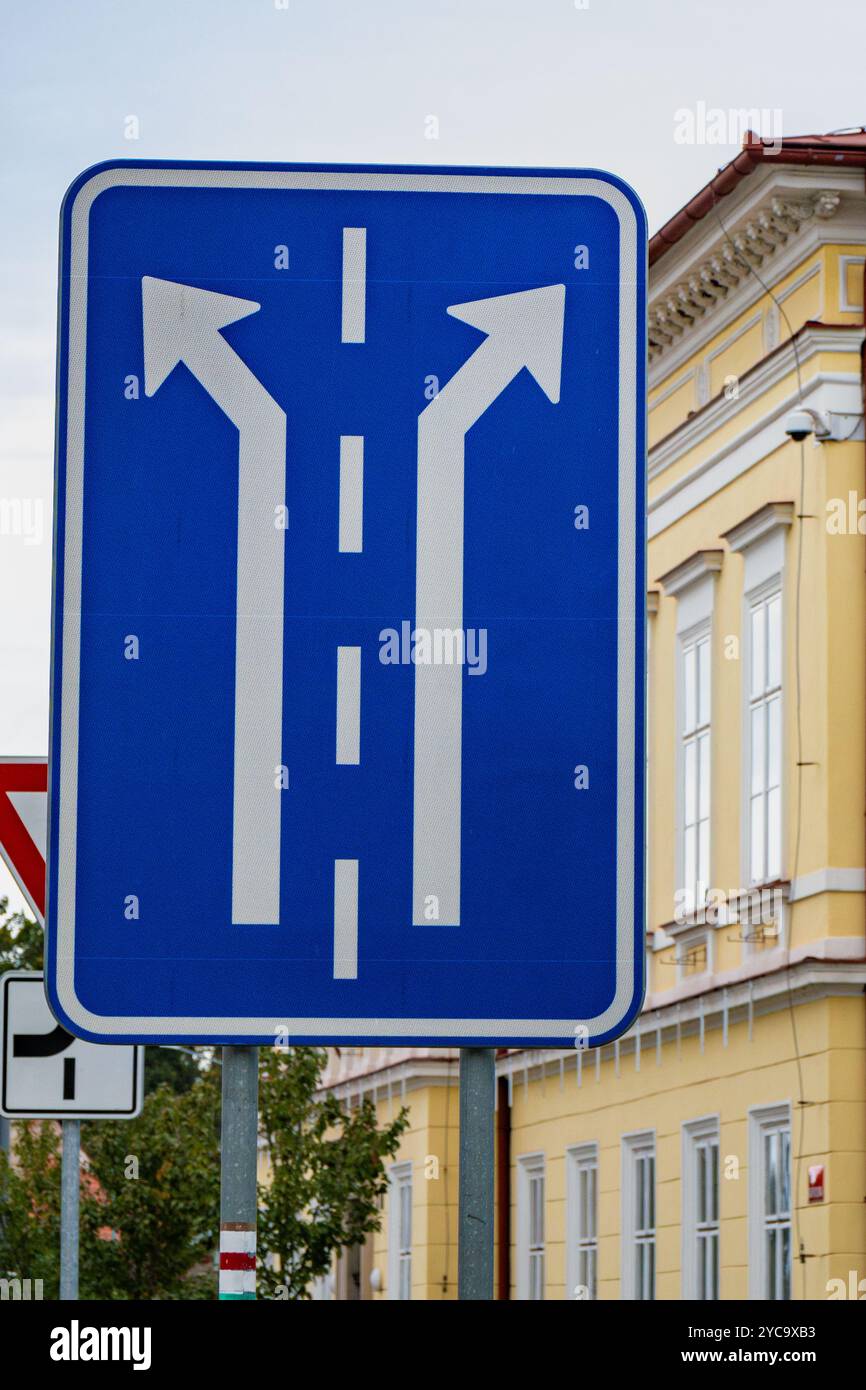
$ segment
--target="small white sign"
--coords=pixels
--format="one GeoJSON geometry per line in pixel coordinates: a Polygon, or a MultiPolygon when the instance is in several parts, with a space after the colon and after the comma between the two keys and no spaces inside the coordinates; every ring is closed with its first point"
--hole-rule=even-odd
{"type": "Polygon", "coordinates": [[[42,973],[17,971],[0,976],[0,1113],[8,1118],[75,1119],[132,1119],[140,1112],[143,1100],[143,1048],[137,1046],[94,1044],[72,1036],[53,1017],[45,997],[42,973]]]}

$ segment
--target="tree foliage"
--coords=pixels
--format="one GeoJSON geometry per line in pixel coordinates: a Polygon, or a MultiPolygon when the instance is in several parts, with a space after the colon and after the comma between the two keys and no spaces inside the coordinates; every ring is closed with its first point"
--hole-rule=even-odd
{"type": "MultiPolygon", "coordinates": [[[[163,1085],[146,1098],[141,1115],[132,1121],[84,1123],[81,1132],[82,1166],[80,1189],[80,1296],[84,1299],[187,1299],[215,1297],[214,1255],[218,1241],[219,1181],[217,1083],[206,1075],[182,1096],[163,1085]]],[[[0,1152],[0,1277],[44,1280],[43,1297],[58,1298],[60,1221],[60,1135],[56,1123],[16,1124],[13,1164],[0,1152]]]]}
{"type": "Polygon", "coordinates": [[[59,1295],[60,1201],[60,1139],[58,1125],[33,1123],[15,1125],[15,1165],[11,1166],[8,1154],[0,1149],[0,1277],[43,1282],[43,1298],[56,1299],[59,1295]]]}
{"type": "MultiPolygon", "coordinates": [[[[163,1083],[146,1096],[141,1115],[133,1121],[83,1123],[81,1134],[83,1161],[80,1195],[80,1290],[81,1298],[165,1300],[215,1298],[218,1289],[214,1264],[219,1228],[219,1065],[196,1067],[192,1084],[182,1093],[163,1083]]],[[[388,1187],[385,1160],[395,1153],[408,1120],[404,1110],[381,1130],[371,1101],[348,1112],[333,1093],[319,1090],[326,1053],[321,1049],[298,1048],[286,1053],[262,1050],[260,1070],[260,1127],[269,1147],[269,1180],[259,1186],[259,1294],[264,1297],[308,1298],[312,1280],[328,1272],[335,1252],[361,1241],[380,1224],[379,1202],[388,1187]]],[[[42,1279],[44,1298],[57,1298],[59,1291],[60,1178],[60,1132],[55,1123],[15,1124],[14,1163],[0,1152],[0,1278],[42,1279]]]]}
{"type": "Polygon", "coordinates": [[[171,1090],[179,1094],[189,1091],[200,1077],[202,1069],[208,1062],[208,1050],[180,1048],[168,1046],[145,1046],[144,1086],[146,1095],[166,1084],[171,1090]]]}
{"type": "Polygon", "coordinates": [[[262,1054],[260,1097],[260,1127],[267,1142],[270,1165],[269,1180],[259,1187],[259,1255],[259,1289],[266,1297],[308,1298],[312,1280],[329,1272],[333,1256],[339,1249],[362,1242],[380,1223],[380,1200],[387,1190],[388,1180],[384,1160],[394,1154],[409,1120],[405,1109],[386,1127],[379,1129],[374,1105],[365,1097],[359,1108],[348,1111],[333,1093],[319,1091],[326,1055],[323,1049],[297,1048],[286,1054],[275,1050],[262,1054]]]}
{"type": "Polygon", "coordinates": [[[43,930],[40,924],[31,919],[22,911],[9,913],[7,896],[0,899],[0,975],[13,970],[41,970],[43,963],[43,930]]]}
{"type": "Polygon", "coordinates": [[[124,1123],[91,1122],[82,1127],[82,1148],[87,1157],[90,1184],[82,1190],[82,1272],[92,1296],[113,1299],[181,1299],[214,1297],[216,1281],[211,1264],[219,1241],[219,1112],[218,1079],[212,1070],[180,1095],[164,1084],[147,1096],[140,1117],[124,1123]]]}

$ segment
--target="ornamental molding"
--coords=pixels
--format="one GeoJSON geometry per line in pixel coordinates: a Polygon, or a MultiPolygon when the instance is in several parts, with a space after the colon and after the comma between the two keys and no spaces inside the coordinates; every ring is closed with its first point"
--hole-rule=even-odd
{"type": "MultiPolygon", "coordinates": [[[[798,358],[801,369],[819,353],[847,354],[860,352],[864,339],[864,327],[831,324],[803,328],[797,334],[796,350],[790,339],[746,372],[740,380],[738,398],[729,401],[722,393],[718,395],[650,447],[648,454],[648,477],[651,482],[685,454],[709,438],[723,424],[745,411],[776,385],[795,371],[798,358]]],[[[825,373],[820,379],[853,382],[859,381],[859,375],[841,374],[831,377],[825,373]]],[[[657,495],[650,502],[650,510],[659,500],[657,495]]],[[[683,384],[686,378],[680,378],[676,384],[683,384]]],[[[812,389],[810,382],[805,384],[805,389],[812,389]]]]}
{"type": "MultiPolygon", "coordinates": [[[[330,1065],[337,1048],[328,1047],[329,1060],[321,1079],[317,1095],[332,1094],[344,1103],[348,1109],[357,1108],[366,1098],[376,1103],[387,1100],[394,1107],[404,1104],[409,1093],[421,1088],[451,1086],[459,1079],[459,1053],[458,1049],[360,1048],[355,1051],[384,1054],[368,1060],[370,1065],[363,1064],[351,1075],[341,1074],[330,1065]]],[[[345,1054],[347,1049],[338,1049],[345,1054]]]]}
{"type": "MultiPolygon", "coordinates": [[[[782,947],[759,953],[732,970],[692,977],[666,990],[646,995],[640,1019],[619,1040],[588,1051],[580,1049],[505,1049],[496,1057],[496,1077],[508,1079],[512,1086],[557,1073],[562,1077],[566,1067],[589,1073],[604,1060],[661,1046],[706,1029],[731,1026],[790,1007],[792,994],[797,1005],[828,997],[862,997],[866,978],[861,937],[823,938],[789,950],[782,947]]],[[[454,1085],[458,1078],[457,1053],[451,1060],[436,1064],[429,1060],[410,1058],[394,1066],[389,1075],[360,1076],[351,1087],[345,1083],[325,1086],[352,1108],[366,1095],[375,1101],[389,1097],[397,1105],[411,1090],[430,1085],[454,1085]]]]}
{"type": "Polygon", "coordinates": [[[509,1078],[514,1086],[560,1072],[567,1066],[592,1076],[600,1062],[655,1049],[712,1028],[723,1030],[790,1007],[792,1000],[797,1005],[834,997],[862,997],[866,974],[862,953],[862,937],[843,937],[807,943],[788,952],[783,946],[759,953],[742,966],[728,971],[691,977],[667,990],[647,994],[639,1020],[617,1041],[590,1050],[514,1049],[496,1059],[497,1076],[509,1078]]]}
{"type": "Polygon", "coordinates": [[[721,570],[725,552],[721,549],[704,549],[697,552],[657,579],[656,582],[662,585],[667,595],[671,597],[676,597],[702,579],[715,574],[721,570]]]}
{"type": "MultiPolygon", "coordinates": [[[[789,411],[808,402],[810,407],[822,412],[857,421],[862,412],[862,377],[859,373],[819,373],[805,382],[801,393],[795,383],[789,394],[769,411],[750,423],[737,435],[729,439],[667,487],[653,495],[648,504],[648,538],[652,539],[790,441],[781,422],[789,411]]],[[[851,435],[852,440],[863,439],[862,424],[851,435]]]]}
{"type": "Polygon", "coordinates": [[[805,227],[831,220],[839,209],[843,197],[837,189],[823,188],[785,195],[780,192],[771,195],[745,215],[718,229],[715,245],[676,283],[670,284],[650,301],[648,316],[648,350],[651,364],[677,344],[725,303],[739,287],[750,281],[763,293],[754,276],[779,249],[791,243],[805,227]]]}
{"type": "Polygon", "coordinates": [[[721,538],[726,540],[732,552],[742,552],[781,528],[791,527],[794,517],[794,503],[790,501],[771,501],[724,533],[721,538]]]}
{"type": "Polygon", "coordinates": [[[354,1094],[361,1083],[367,1083],[370,1089],[388,1085],[380,1079],[392,1075],[410,1063],[425,1069],[431,1067],[435,1070],[452,1065],[459,1057],[458,1049],[427,1048],[344,1046],[327,1048],[328,1059],[321,1078],[320,1089],[325,1090],[343,1088],[354,1094]]]}
{"type": "MultiPolygon", "coordinates": [[[[795,203],[802,202],[817,192],[826,191],[838,193],[842,199],[841,207],[832,220],[835,228],[840,225],[846,234],[843,239],[857,246],[863,239],[863,219],[866,201],[862,170],[828,166],[769,165],[765,163],[718,202],[717,210],[704,216],[650,268],[650,298],[655,299],[689,276],[699,264],[711,257],[724,237],[721,224],[726,232],[734,230],[754,216],[776,196],[795,203]]],[[[820,220],[813,227],[821,228],[820,220]]]]}

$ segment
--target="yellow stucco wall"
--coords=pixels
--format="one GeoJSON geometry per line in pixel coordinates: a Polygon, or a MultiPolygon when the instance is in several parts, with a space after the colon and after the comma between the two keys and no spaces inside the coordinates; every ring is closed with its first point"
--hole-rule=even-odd
{"type": "MultiPolygon", "coordinates": [[[[412,1162],[412,1299],[455,1299],[457,1290],[457,1201],[459,1133],[459,1098],[456,1083],[457,1067],[455,1062],[453,1084],[431,1085],[410,1091],[403,1102],[399,1090],[389,1099],[383,1098],[376,1102],[380,1125],[397,1116],[401,1103],[407,1104],[411,1120],[394,1163],[412,1162]]],[[[391,1294],[388,1249],[389,1204],[386,1198],[383,1208],[383,1226],[373,1237],[373,1265],[381,1272],[382,1288],[374,1297],[387,1300],[391,1294]]]]}
{"type": "MultiPolygon", "coordinates": [[[[833,999],[799,1007],[796,1024],[806,1106],[799,1106],[799,1069],[792,1052],[791,1018],[787,1009],[755,1018],[750,1039],[747,1021],[730,1025],[726,1046],[721,1028],[707,1029],[702,1047],[697,1032],[662,1048],[659,1062],[652,1036],[645,1039],[638,1071],[633,1053],[621,1056],[618,1071],[613,1056],[604,1060],[598,1080],[593,1059],[586,1059],[580,1088],[573,1065],[566,1070],[562,1086],[555,1072],[541,1080],[514,1081],[512,1115],[513,1155],[544,1152],[546,1163],[546,1294],[549,1299],[565,1299],[566,1153],[569,1147],[592,1142],[599,1147],[599,1298],[620,1298],[622,1136],[651,1129],[655,1133],[657,1186],[657,1299],[681,1298],[682,1124],[710,1115],[720,1116],[720,1158],[729,1175],[720,1182],[720,1240],[721,1296],[726,1299],[748,1298],[747,1247],[748,1167],[748,1109],[790,1101],[798,1160],[794,1181],[799,1203],[795,1242],[802,1240],[809,1259],[794,1266],[795,1297],[825,1298],[827,1280],[863,1267],[866,1248],[866,1212],[863,1197],[866,1170],[866,1012],[862,999],[833,999]],[[826,1199],[809,1207],[806,1191],[808,1165],[826,1164],[826,1199]]],[[[517,1230],[516,1180],[513,1184],[512,1230],[517,1230]]]]}
{"type": "MultiPolygon", "coordinates": [[[[866,1273],[866,1105],[866,1006],[862,997],[823,998],[796,1007],[796,1048],[791,1013],[786,1006],[728,1023],[727,1039],[721,1026],[686,1030],[657,1049],[653,1034],[643,1037],[639,1063],[634,1048],[606,1049],[599,1068],[592,1053],[584,1058],[579,1084],[574,1057],[565,1054],[562,1074],[552,1061],[544,1077],[517,1069],[512,1078],[511,1129],[511,1298],[517,1299],[518,1165],[523,1155],[545,1155],[545,1298],[552,1301],[574,1297],[566,1287],[566,1162],[569,1148],[590,1143],[598,1145],[598,1297],[621,1298],[622,1228],[622,1143],[624,1136],[651,1130],[655,1138],[657,1195],[656,1298],[682,1298],[682,1172],[683,1124],[717,1115],[720,1135],[720,1294],[723,1299],[749,1298],[749,1111],[783,1102],[790,1105],[794,1141],[795,1249],[802,1245],[806,1259],[793,1261],[793,1296],[798,1299],[826,1299],[828,1281],[866,1273]],[[808,1167],[814,1163],[825,1166],[825,1199],[808,1204],[808,1167]]],[[[408,1095],[412,1123],[396,1162],[413,1162],[412,1299],[455,1298],[457,1265],[458,1094],[455,1081],[450,1088],[429,1085],[408,1095]],[[438,1178],[427,1178],[433,1157],[439,1159],[438,1178]]],[[[389,1210],[385,1202],[382,1229],[375,1235],[373,1263],[382,1273],[381,1299],[388,1299],[389,1210]]],[[[384,1100],[378,1105],[383,1123],[393,1111],[384,1100]]]]}

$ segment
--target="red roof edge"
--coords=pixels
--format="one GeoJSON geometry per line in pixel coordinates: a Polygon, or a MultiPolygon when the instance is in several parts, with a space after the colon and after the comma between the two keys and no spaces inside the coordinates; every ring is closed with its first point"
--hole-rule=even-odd
{"type": "Polygon", "coordinates": [[[729,194],[762,163],[772,161],[788,164],[820,164],[866,168],[866,129],[859,129],[845,134],[789,137],[781,140],[764,140],[751,131],[745,133],[742,150],[708,182],[700,192],[655,233],[649,243],[649,265],[653,265],[695,225],[709,213],[719,200],[729,194]]]}

